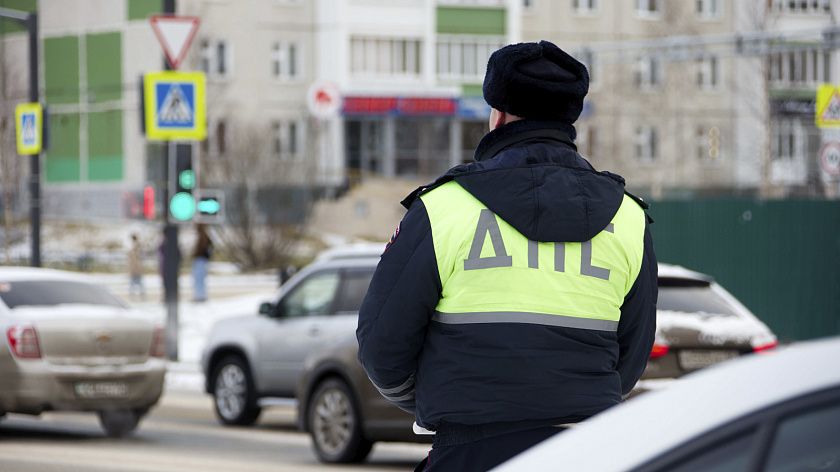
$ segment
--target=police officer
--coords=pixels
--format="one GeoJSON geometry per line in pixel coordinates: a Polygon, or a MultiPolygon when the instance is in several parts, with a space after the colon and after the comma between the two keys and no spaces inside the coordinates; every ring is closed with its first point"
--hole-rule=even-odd
{"type": "Polygon", "coordinates": [[[658,272],[644,202],[626,193],[621,176],[596,170],[576,152],[574,123],[581,113],[590,78],[585,66],[550,42],[511,44],[495,52],[490,58],[483,87],[484,98],[492,108],[489,133],[479,143],[473,163],[456,166],[429,185],[417,189],[402,202],[408,210],[379,263],[360,312],[357,334],[360,360],[374,385],[394,404],[415,414],[417,425],[435,432],[434,445],[420,471],[485,471],[546,438],[622,401],[642,374],[654,340],[658,272]]]}

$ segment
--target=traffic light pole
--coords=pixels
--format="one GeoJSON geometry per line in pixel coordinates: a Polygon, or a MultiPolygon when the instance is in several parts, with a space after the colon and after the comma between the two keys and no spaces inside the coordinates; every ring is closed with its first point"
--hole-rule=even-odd
{"type": "MultiPolygon", "coordinates": [[[[167,313],[166,337],[167,341],[167,359],[174,361],[178,361],[178,280],[180,261],[180,252],[178,242],[178,226],[170,221],[169,214],[169,208],[171,195],[169,195],[169,184],[171,163],[175,158],[176,143],[167,140],[167,158],[163,160],[165,164],[165,180],[166,184],[164,189],[165,215],[166,223],[164,229],[164,260],[163,269],[164,297],[167,313]]],[[[163,0],[163,14],[175,14],[175,0],[163,0]]],[[[164,68],[170,70],[170,64],[164,59],[164,68]]]]}
{"type": "Polygon", "coordinates": [[[169,360],[178,361],[178,281],[180,262],[180,253],[178,239],[178,226],[170,222],[169,215],[169,203],[171,196],[169,192],[169,179],[174,177],[170,175],[171,162],[175,160],[176,143],[172,141],[167,141],[167,158],[163,160],[165,164],[165,175],[167,183],[163,191],[166,206],[165,213],[166,223],[164,229],[164,257],[163,272],[164,300],[167,310],[166,338],[167,342],[167,356],[169,360]]]}
{"type": "MultiPolygon", "coordinates": [[[[41,267],[40,234],[40,152],[30,156],[30,205],[31,239],[32,243],[30,265],[36,267],[41,267]]],[[[38,41],[37,13],[29,13],[26,23],[29,35],[29,45],[30,103],[39,103],[38,56],[38,41]]]]}

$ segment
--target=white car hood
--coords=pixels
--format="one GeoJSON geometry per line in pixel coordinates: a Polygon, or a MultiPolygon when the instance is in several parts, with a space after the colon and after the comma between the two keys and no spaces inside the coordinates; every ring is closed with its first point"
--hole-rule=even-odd
{"type": "Polygon", "coordinates": [[[840,336],[824,340],[800,343],[773,353],[749,355],[690,374],[661,390],[649,392],[612,408],[571,429],[551,438],[497,467],[493,472],[535,472],[561,470],[584,470],[588,472],[619,472],[631,470],[699,435],[770,405],[811,392],[840,385],[840,371],[837,367],[840,356],[840,336]]]}

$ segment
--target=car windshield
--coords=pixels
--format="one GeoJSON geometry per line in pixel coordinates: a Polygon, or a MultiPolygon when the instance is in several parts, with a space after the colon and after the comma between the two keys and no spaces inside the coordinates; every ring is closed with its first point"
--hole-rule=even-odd
{"type": "Polygon", "coordinates": [[[712,290],[709,282],[700,280],[669,278],[659,278],[659,294],[656,308],[661,311],[667,311],[691,313],[696,313],[700,312],[712,314],[736,315],[735,311],[729,303],[712,290]]]}
{"type": "Polygon", "coordinates": [[[0,299],[11,309],[28,306],[52,306],[66,304],[84,304],[120,307],[127,307],[126,303],[111,293],[106,289],[97,285],[83,282],[65,281],[56,281],[26,281],[0,282],[0,299]]]}

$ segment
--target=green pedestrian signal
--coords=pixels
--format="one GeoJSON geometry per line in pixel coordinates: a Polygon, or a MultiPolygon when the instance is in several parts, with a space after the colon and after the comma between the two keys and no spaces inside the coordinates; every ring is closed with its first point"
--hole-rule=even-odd
{"type": "Polygon", "coordinates": [[[194,198],[190,193],[180,192],[174,195],[170,201],[170,214],[176,219],[182,221],[188,221],[195,215],[196,209],[196,203],[194,198]]]}

